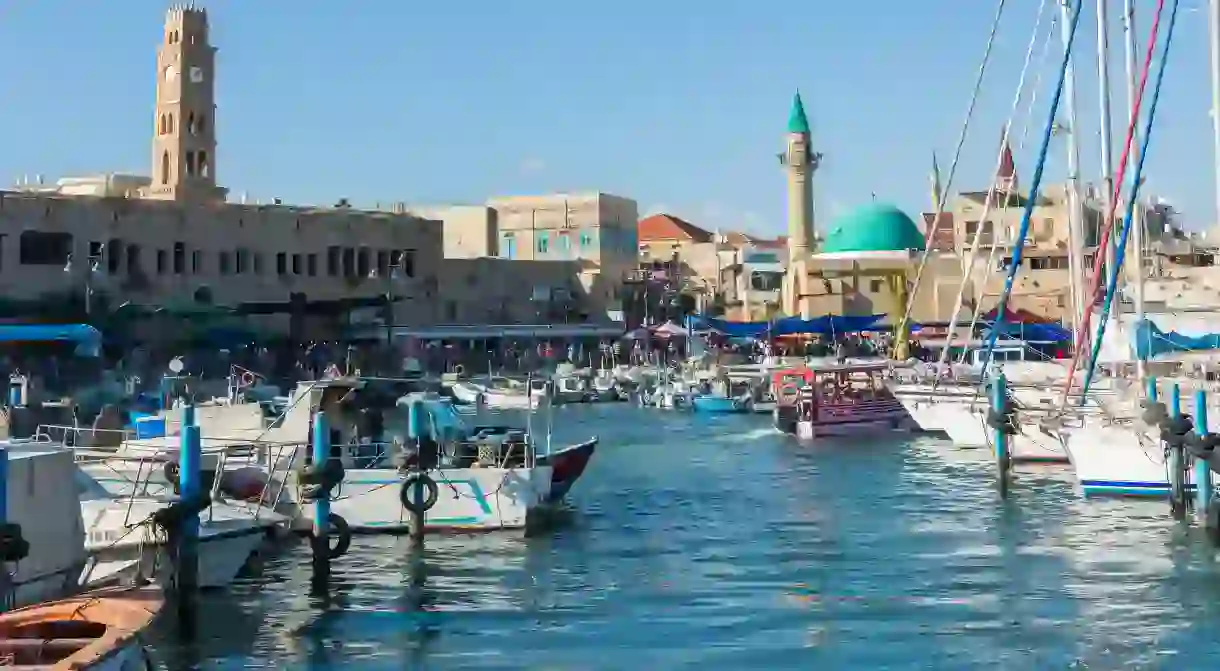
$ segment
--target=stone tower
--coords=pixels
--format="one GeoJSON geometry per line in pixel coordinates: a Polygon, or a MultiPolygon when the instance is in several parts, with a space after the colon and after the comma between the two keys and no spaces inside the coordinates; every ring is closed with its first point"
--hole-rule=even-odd
{"type": "Polygon", "coordinates": [[[821,154],[811,151],[810,128],[800,95],[798,91],[794,97],[787,127],[786,150],[781,159],[788,175],[788,243],[790,267],[798,260],[803,261],[812,253],[813,233],[813,177],[819,165],[821,154]]]}
{"type": "Polygon", "coordinates": [[[214,85],[215,48],[210,45],[206,9],[178,5],[167,11],[164,32],[157,51],[157,76],[150,197],[172,200],[212,201],[225,199],[225,190],[216,186],[216,157],[214,85]]]}

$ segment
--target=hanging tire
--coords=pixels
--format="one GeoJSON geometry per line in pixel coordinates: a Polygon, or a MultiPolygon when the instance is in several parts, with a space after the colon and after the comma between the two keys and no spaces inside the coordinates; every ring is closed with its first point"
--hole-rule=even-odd
{"type": "Polygon", "coordinates": [[[333,546],[327,545],[326,549],[327,555],[330,559],[335,559],[343,556],[349,550],[352,540],[352,532],[350,526],[343,517],[332,512],[328,517],[328,528],[327,541],[331,538],[336,538],[338,542],[333,546]]]}
{"type": "Polygon", "coordinates": [[[432,508],[436,503],[439,497],[439,488],[436,482],[425,473],[412,473],[403,481],[400,491],[400,502],[404,509],[410,512],[422,515],[432,508]],[[417,484],[425,489],[425,495],[422,505],[418,505],[414,499],[412,490],[417,484]]]}

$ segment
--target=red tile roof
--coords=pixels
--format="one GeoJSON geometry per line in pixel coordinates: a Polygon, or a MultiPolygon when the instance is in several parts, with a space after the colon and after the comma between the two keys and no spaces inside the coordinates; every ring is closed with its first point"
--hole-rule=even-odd
{"type": "MultiPolygon", "coordinates": [[[[951,212],[942,212],[933,237],[928,246],[935,251],[954,251],[954,220],[951,212]]],[[[923,231],[926,238],[936,214],[934,213],[922,213],[924,227],[923,231]]]]}
{"type": "Polygon", "coordinates": [[[638,238],[641,243],[653,241],[670,241],[703,243],[712,242],[714,237],[712,233],[680,218],[666,214],[658,214],[641,219],[638,223],[638,238]]]}

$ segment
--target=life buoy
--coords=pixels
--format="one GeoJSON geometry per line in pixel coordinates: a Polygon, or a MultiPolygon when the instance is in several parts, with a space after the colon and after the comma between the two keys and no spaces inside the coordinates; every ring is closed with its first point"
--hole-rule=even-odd
{"type": "Polygon", "coordinates": [[[433,508],[439,497],[439,488],[435,481],[425,473],[412,473],[404,480],[400,490],[400,502],[405,510],[417,514],[422,514],[433,508]],[[425,495],[422,505],[417,505],[413,495],[413,488],[417,484],[425,489],[425,495]]]}
{"type": "Polygon", "coordinates": [[[780,387],[777,393],[777,400],[784,402],[791,403],[796,401],[799,395],[799,388],[795,383],[786,383],[780,387]]]}
{"type": "Polygon", "coordinates": [[[350,547],[352,540],[352,532],[350,526],[343,517],[335,513],[330,513],[327,519],[327,538],[336,538],[338,542],[333,546],[327,545],[326,551],[327,555],[330,559],[335,559],[344,555],[350,547]]]}
{"type": "Polygon", "coordinates": [[[461,376],[465,373],[463,365],[457,364],[454,369],[454,375],[461,376]]]}

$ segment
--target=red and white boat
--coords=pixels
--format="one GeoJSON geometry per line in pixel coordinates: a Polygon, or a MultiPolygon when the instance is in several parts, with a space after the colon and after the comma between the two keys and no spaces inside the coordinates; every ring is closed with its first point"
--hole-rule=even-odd
{"type": "Polygon", "coordinates": [[[776,400],[774,423],[777,429],[801,439],[903,430],[908,431],[913,428],[909,415],[903,406],[884,385],[884,377],[891,365],[885,362],[870,363],[848,363],[795,368],[777,371],[772,375],[772,387],[776,400]]]}

